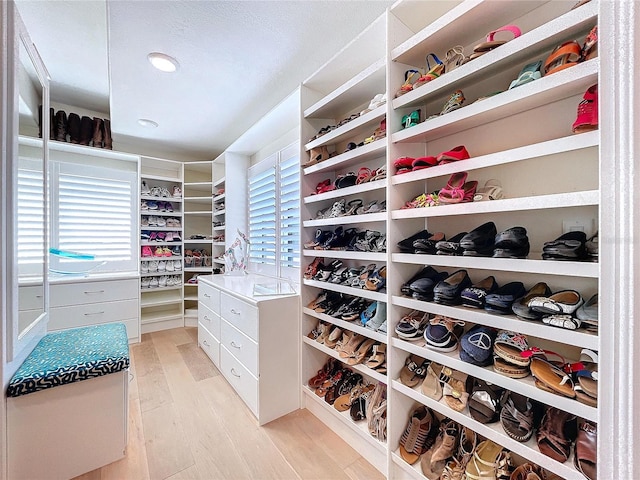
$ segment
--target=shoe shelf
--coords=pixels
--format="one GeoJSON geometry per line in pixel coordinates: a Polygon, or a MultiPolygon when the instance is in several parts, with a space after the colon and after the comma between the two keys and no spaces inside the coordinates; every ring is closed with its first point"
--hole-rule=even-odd
{"type": "Polygon", "coordinates": [[[183,231],[181,227],[163,227],[147,226],[141,225],[141,230],[148,231],[178,232],[179,232],[183,231]]]}
{"type": "MultiPolygon", "coordinates": [[[[467,269],[470,268],[497,271],[505,271],[549,275],[571,276],[593,278],[599,278],[599,264],[595,262],[565,261],[544,260],[532,258],[526,259],[497,258],[487,257],[453,256],[393,253],[392,262],[420,265],[427,265],[467,269]]],[[[530,253],[528,257],[541,257],[541,253],[530,253]]]]}
{"type": "MultiPolygon", "coordinates": [[[[187,217],[207,216],[211,216],[213,212],[210,210],[206,211],[185,211],[184,214],[187,217]]],[[[208,199],[208,203],[212,200],[208,199]]]]}
{"type": "Polygon", "coordinates": [[[225,242],[212,242],[212,245],[215,246],[223,246],[223,247],[225,246],[225,242]]]}
{"type": "Polygon", "coordinates": [[[373,131],[377,128],[381,120],[386,114],[386,104],[385,104],[349,122],[344,125],[333,130],[310,142],[305,145],[305,150],[309,151],[313,148],[325,145],[335,144],[343,140],[365,134],[365,136],[371,135],[373,131]]]}
{"type": "MultiPolygon", "coordinates": [[[[141,277],[165,276],[181,275],[182,271],[183,270],[178,270],[176,271],[171,271],[153,272],[141,273],[141,277]]],[[[152,288],[152,290],[157,290],[153,288],[152,288]]]]}
{"type": "Polygon", "coordinates": [[[373,63],[304,111],[304,118],[336,118],[345,112],[353,110],[368,102],[378,93],[384,93],[384,87],[386,79],[385,59],[381,58],[373,63]]]}
{"type": "Polygon", "coordinates": [[[209,213],[213,214],[214,216],[218,216],[225,215],[226,213],[226,209],[221,209],[223,210],[215,210],[209,213]]]}
{"type": "Polygon", "coordinates": [[[348,426],[361,437],[381,455],[386,455],[386,444],[378,440],[371,435],[367,428],[367,421],[363,420],[356,422],[351,420],[349,411],[340,412],[331,405],[325,402],[324,398],[317,395],[308,386],[303,386],[302,390],[306,397],[336,418],[342,423],[348,426]]]}
{"type": "Polygon", "coordinates": [[[578,65],[541,78],[512,90],[506,91],[488,98],[479,102],[472,103],[452,112],[425,121],[417,125],[392,134],[390,139],[395,143],[401,143],[406,142],[413,143],[433,140],[458,133],[471,128],[479,126],[576,95],[583,94],[588,87],[598,81],[599,59],[595,58],[578,65]]]}
{"type": "MultiPolygon", "coordinates": [[[[392,104],[394,109],[417,106],[424,102],[425,98],[442,91],[453,91],[457,89],[463,89],[477,81],[479,75],[484,79],[511,67],[528,63],[532,57],[538,56],[543,60],[558,45],[569,39],[583,37],[597,21],[597,2],[592,2],[584,8],[572,10],[530,31],[483,55],[400,97],[393,100],[392,104]]],[[[452,43],[438,47],[439,39],[427,38],[428,47],[418,48],[412,47],[406,50],[399,46],[395,51],[405,50],[398,57],[392,56],[394,61],[417,66],[423,65],[425,48],[429,51],[444,52],[452,46],[460,43],[460,39],[452,39],[452,43]]],[[[486,36],[486,32],[473,39],[486,36]]]]}
{"type": "Polygon", "coordinates": [[[598,130],[586,133],[564,137],[476,157],[461,161],[437,166],[403,174],[391,176],[391,185],[397,185],[420,181],[436,177],[450,175],[461,170],[468,171],[512,163],[525,160],[529,160],[545,156],[566,153],[578,150],[596,147],[600,144],[600,134],[598,130]]]}
{"type": "MultiPolygon", "coordinates": [[[[142,210],[140,211],[142,216],[159,216],[178,217],[182,217],[182,212],[165,212],[154,210],[142,210]]],[[[141,227],[141,229],[147,229],[142,227],[141,227]]]]}
{"type": "Polygon", "coordinates": [[[387,378],[386,374],[381,374],[374,370],[367,367],[362,364],[348,365],[345,361],[346,359],[342,358],[335,350],[327,347],[323,344],[318,343],[314,340],[304,336],[302,341],[306,344],[344,363],[345,367],[359,372],[364,375],[382,383],[387,384],[387,378]]]}
{"type": "Polygon", "coordinates": [[[392,219],[405,219],[462,215],[467,215],[534,210],[544,210],[562,208],[593,206],[599,205],[599,190],[594,190],[543,195],[478,202],[472,202],[449,205],[441,205],[434,207],[427,207],[396,210],[392,211],[392,219]]]}
{"type": "Polygon", "coordinates": [[[503,387],[509,390],[517,392],[530,398],[592,421],[597,422],[597,408],[583,404],[574,399],[544,391],[536,387],[534,378],[530,375],[521,379],[510,378],[496,372],[490,367],[479,367],[463,361],[459,357],[457,351],[448,353],[439,352],[422,346],[418,343],[412,343],[393,337],[390,344],[406,352],[415,354],[423,358],[427,358],[437,363],[446,365],[453,369],[466,373],[472,376],[503,387]]]}
{"type": "Polygon", "coordinates": [[[303,313],[323,321],[337,326],[343,329],[349,330],[375,340],[378,342],[386,344],[387,340],[386,334],[383,334],[361,326],[356,322],[352,322],[339,319],[323,313],[319,313],[307,307],[303,307],[303,313]]]}
{"type": "Polygon", "coordinates": [[[349,215],[331,218],[315,220],[308,220],[303,222],[303,227],[334,226],[352,224],[387,221],[387,212],[379,212],[377,213],[373,213],[357,215],[349,215]]]}
{"type": "MultiPolygon", "coordinates": [[[[148,292],[153,292],[166,291],[180,289],[182,285],[174,285],[176,286],[161,287],[141,288],[141,292],[143,293],[148,292]]],[[[147,276],[148,275],[142,274],[141,273],[141,277],[147,276]]]]}
{"type": "Polygon", "coordinates": [[[212,230],[215,231],[224,231],[226,230],[226,226],[224,225],[220,225],[222,226],[216,226],[212,227],[212,230]]]}
{"type": "Polygon", "coordinates": [[[147,195],[142,195],[139,197],[143,200],[158,201],[174,203],[179,203],[183,201],[183,197],[159,197],[147,195]]]}
{"type": "Polygon", "coordinates": [[[380,190],[386,188],[386,179],[371,182],[367,182],[349,187],[338,189],[328,192],[316,195],[311,195],[303,198],[303,202],[307,204],[319,202],[331,199],[339,198],[371,191],[380,190]]]}
{"type": "Polygon", "coordinates": [[[357,148],[335,156],[303,169],[303,174],[307,175],[320,172],[332,171],[363,163],[374,158],[384,157],[386,150],[386,138],[383,138],[357,148]]]}
{"type": "Polygon", "coordinates": [[[514,315],[495,315],[481,309],[476,309],[459,306],[451,306],[443,305],[433,302],[427,302],[401,296],[392,296],[392,304],[407,308],[450,317],[476,324],[480,324],[499,329],[515,331],[532,337],[553,339],[554,342],[595,350],[599,350],[599,336],[584,330],[571,330],[550,326],[541,322],[523,320],[514,315]]]}
{"type": "Polygon", "coordinates": [[[315,250],[305,249],[302,254],[306,257],[317,257],[337,259],[347,259],[360,260],[372,262],[385,262],[387,259],[387,254],[384,252],[363,252],[357,251],[335,250],[315,250]]]}
{"type": "MultiPolygon", "coordinates": [[[[519,442],[506,435],[499,421],[489,424],[484,424],[473,419],[468,413],[467,407],[463,412],[455,411],[442,401],[437,401],[423,394],[420,390],[420,385],[413,388],[408,387],[397,380],[392,380],[391,384],[393,389],[408,397],[473,430],[481,436],[495,442],[514,453],[525,458],[538,465],[558,475],[567,480],[584,480],[584,476],[573,467],[573,448],[570,458],[564,463],[558,462],[540,452],[534,436],[526,442],[519,442]]],[[[396,454],[398,464],[403,463],[421,476],[416,478],[427,478],[422,475],[419,461],[412,467],[404,461],[400,455],[396,454]]]]}
{"type": "MultiPolygon", "coordinates": [[[[187,202],[194,204],[202,204],[207,205],[211,204],[212,200],[212,196],[192,196],[188,197],[184,197],[184,201],[187,202]]],[[[184,212],[187,213],[194,213],[192,212],[184,212]]]]}
{"type": "MultiPolygon", "coordinates": [[[[192,294],[186,295],[185,293],[184,300],[187,301],[197,301],[198,299],[197,293],[196,295],[192,294]]],[[[193,286],[193,285],[197,286],[197,284],[185,284],[185,286],[193,286]]]]}
{"type": "Polygon", "coordinates": [[[201,272],[199,273],[205,272],[209,272],[211,271],[211,267],[185,267],[184,270],[186,272],[201,272]]]}
{"type": "Polygon", "coordinates": [[[214,181],[213,183],[213,187],[219,187],[225,183],[225,178],[224,176],[219,179],[214,181]]]}
{"type": "MultiPolygon", "coordinates": [[[[178,178],[173,176],[157,175],[145,174],[141,174],[141,179],[144,180],[159,181],[168,182],[172,182],[178,184],[182,181],[178,178]]],[[[157,197],[152,197],[155,198],[159,198],[157,197]]]]}
{"type": "Polygon", "coordinates": [[[184,239],[184,243],[187,244],[212,244],[212,240],[210,239],[192,239],[186,238],[188,239],[184,239]]]}
{"type": "Polygon", "coordinates": [[[225,199],[226,197],[226,193],[224,193],[213,197],[213,202],[216,203],[225,199]]]}
{"type": "Polygon", "coordinates": [[[172,260],[178,260],[182,261],[183,257],[182,256],[162,257],[156,257],[152,256],[150,257],[142,257],[141,256],[140,261],[150,262],[151,261],[172,260]]]}
{"type": "Polygon", "coordinates": [[[168,320],[173,320],[182,319],[182,313],[168,313],[162,314],[157,312],[149,313],[142,312],[141,317],[141,325],[147,324],[167,321],[168,320]]]}
{"type": "Polygon", "coordinates": [[[209,190],[212,185],[212,181],[205,181],[203,182],[184,182],[184,184],[183,184],[185,188],[191,187],[195,187],[197,190],[197,187],[208,187],[209,190]]]}
{"type": "Polygon", "coordinates": [[[224,265],[225,263],[226,262],[222,259],[212,258],[212,262],[217,263],[215,264],[220,264],[224,265]]]}
{"type": "Polygon", "coordinates": [[[337,292],[383,302],[387,302],[387,297],[386,293],[377,292],[365,289],[345,286],[321,281],[304,279],[303,281],[304,285],[337,292]]]}
{"type": "MultiPolygon", "coordinates": [[[[180,242],[161,242],[155,241],[153,242],[140,242],[141,247],[142,246],[158,246],[175,245],[179,245],[182,243],[180,242]]],[[[157,257],[156,259],[162,259],[163,257],[157,257]]],[[[165,259],[170,257],[164,257],[165,258],[165,259]]]]}
{"type": "MultiPolygon", "coordinates": [[[[182,298],[169,298],[162,300],[152,299],[154,300],[146,300],[144,294],[141,301],[141,308],[178,304],[182,302],[182,298]]],[[[159,289],[146,289],[141,292],[146,293],[149,291],[155,291],[159,289]]]]}

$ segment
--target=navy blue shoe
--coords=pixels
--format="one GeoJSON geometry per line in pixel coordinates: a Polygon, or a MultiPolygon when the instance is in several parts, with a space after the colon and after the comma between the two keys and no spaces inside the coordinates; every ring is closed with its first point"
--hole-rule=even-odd
{"type": "Polygon", "coordinates": [[[520,298],[526,294],[526,290],[522,282],[510,282],[501,287],[493,293],[486,296],[485,303],[485,310],[492,313],[503,314],[508,314],[512,312],[512,306],[516,299],[520,298]]]}

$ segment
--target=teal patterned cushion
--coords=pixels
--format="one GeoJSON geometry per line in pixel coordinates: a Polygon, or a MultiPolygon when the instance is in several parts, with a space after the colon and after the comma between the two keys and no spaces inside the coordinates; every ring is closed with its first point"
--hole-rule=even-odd
{"type": "Polygon", "coordinates": [[[7,396],[15,397],[58,386],[121,371],[129,367],[129,351],[127,334],[125,325],[121,323],[112,323],[48,333],[43,337],[12,378],[8,387],[7,396]]]}

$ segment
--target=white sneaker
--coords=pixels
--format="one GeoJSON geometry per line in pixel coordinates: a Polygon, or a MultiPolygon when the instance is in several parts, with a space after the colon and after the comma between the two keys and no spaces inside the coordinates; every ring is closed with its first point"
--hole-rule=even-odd
{"type": "Polygon", "coordinates": [[[166,271],[166,261],[162,260],[158,262],[157,272],[162,272],[166,271]]]}
{"type": "Polygon", "coordinates": [[[141,195],[150,195],[150,190],[146,183],[147,182],[143,180],[141,186],[141,195]]]}
{"type": "Polygon", "coordinates": [[[148,262],[144,261],[141,262],[140,272],[143,274],[148,273],[148,266],[149,268],[148,262]]]}
{"type": "Polygon", "coordinates": [[[166,221],[164,217],[157,216],[155,220],[158,227],[165,227],[166,225],[166,221]]]}
{"type": "Polygon", "coordinates": [[[153,261],[148,262],[148,271],[149,273],[153,273],[158,272],[159,264],[160,263],[156,260],[151,260],[153,261]]]}
{"type": "Polygon", "coordinates": [[[159,285],[158,277],[151,277],[150,280],[149,288],[157,288],[159,285]]]}
{"type": "Polygon", "coordinates": [[[167,188],[163,187],[162,186],[160,190],[161,192],[160,196],[165,197],[171,197],[171,194],[167,188]]]}
{"type": "Polygon", "coordinates": [[[174,270],[177,271],[181,271],[182,269],[182,261],[178,260],[175,260],[173,261],[174,265],[174,270]]]}
{"type": "Polygon", "coordinates": [[[167,278],[169,278],[165,275],[163,275],[159,277],[158,282],[158,286],[161,287],[166,287],[167,285],[167,278]]]}
{"type": "Polygon", "coordinates": [[[174,261],[172,260],[168,260],[166,261],[162,261],[166,263],[166,272],[174,272],[175,270],[174,265],[174,261]]]}
{"type": "Polygon", "coordinates": [[[141,288],[149,288],[151,278],[149,277],[142,277],[141,280],[141,288]]]}
{"type": "Polygon", "coordinates": [[[162,189],[159,187],[156,186],[152,188],[151,189],[149,193],[150,196],[159,197],[163,196],[162,195],[162,189]]]}

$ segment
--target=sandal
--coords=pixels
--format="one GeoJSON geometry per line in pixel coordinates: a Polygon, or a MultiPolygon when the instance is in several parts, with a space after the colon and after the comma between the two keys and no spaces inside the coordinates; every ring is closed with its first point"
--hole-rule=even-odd
{"type": "Polygon", "coordinates": [[[467,62],[469,60],[467,56],[464,55],[464,47],[460,45],[456,45],[447,51],[445,55],[444,66],[445,64],[445,72],[450,72],[467,62]]]}
{"type": "Polygon", "coordinates": [[[572,425],[575,433],[575,426],[576,416],[570,413],[558,409],[554,407],[547,407],[547,408],[537,432],[537,441],[540,452],[563,464],[568,458],[570,454],[571,440],[567,434],[572,431],[572,425]]]}
{"type": "Polygon", "coordinates": [[[364,202],[360,199],[355,199],[350,201],[346,204],[346,207],[344,215],[346,216],[349,215],[355,215],[358,209],[362,207],[364,202]]]}
{"type": "Polygon", "coordinates": [[[445,187],[440,190],[438,195],[440,203],[450,204],[463,202],[465,194],[464,187],[468,173],[463,171],[452,174],[445,187]]]}
{"type": "Polygon", "coordinates": [[[426,58],[426,63],[427,65],[426,69],[427,73],[419,77],[417,81],[413,85],[414,89],[427,83],[437,78],[445,72],[445,66],[443,62],[433,53],[429,53],[426,58]],[[435,64],[432,68],[429,61],[429,57],[432,57],[435,63],[435,64]]]}
{"type": "Polygon", "coordinates": [[[458,412],[462,412],[466,407],[468,402],[469,394],[466,389],[466,384],[468,376],[467,374],[460,372],[456,372],[456,378],[451,378],[448,382],[443,385],[443,396],[445,401],[449,407],[458,412]]]}
{"type": "Polygon", "coordinates": [[[589,131],[596,130],[598,127],[598,85],[596,84],[590,87],[585,93],[582,100],[578,106],[576,119],[572,126],[573,133],[583,133],[589,131]]]}
{"type": "Polygon", "coordinates": [[[484,188],[477,189],[473,199],[473,201],[479,201],[498,200],[503,198],[503,193],[501,184],[499,180],[494,179],[490,179],[485,182],[484,188]]]}
{"type": "Polygon", "coordinates": [[[507,25],[487,33],[486,41],[475,46],[473,50],[475,52],[470,56],[470,60],[476,58],[508,42],[510,40],[495,40],[495,34],[502,32],[510,32],[513,36],[511,40],[520,36],[522,32],[516,25],[507,25]]]}
{"type": "Polygon", "coordinates": [[[402,435],[400,441],[400,455],[408,464],[412,465],[416,463],[422,454],[426,452],[433,445],[434,439],[430,435],[435,420],[431,410],[424,406],[420,406],[414,410],[402,435]]]}
{"type": "Polygon", "coordinates": [[[444,469],[447,462],[455,453],[460,433],[460,425],[454,421],[446,418],[440,425],[438,435],[432,448],[427,451],[425,455],[421,458],[421,466],[422,472],[429,480],[437,480],[444,469]]]}
{"type": "Polygon", "coordinates": [[[574,390],[574,384],[570,376],[561,369],[547,360],[534,355],[531,359],[530,370],[532,374],[536,379],[536,387],[540,388],[544,390],[571,398],[575,398],[576,394],[574,390]]]}
{"type": "Polygon", "coordinates": [[[588,480],[597,480],[597,425],[586,420],[580,423],[577,439],[575,445],[574,464],[577,470],[581,472],[588,480]]]}
{"type": "Polygon", "coordinates": [[[395,95],[396,98],[401,96],[413,90],[413,85],[411,81],[414,77],[420,73],[418,70],[407,70],[405,73],[405,80],[403,84],[400,88],[395,95]]]}
{"type": "Polygon", "coordinates": [[[574,41],[569,41],[557,46],[547,58],[544,64],[544,75],[546,76],[577,65],[581,58],[582,47],[578,43],[577,41],[573,40],[574,41]]]}
{"type": "Polygon", "coordinates": [[[421,386],[422,393],[431,398],[439,402],[443,395],[443,384],[448,383],[454,372],[451,368],[432,362],[428,366],[426,376],[421,386]]]}
{"type": "Polygon", "coordinates": [[[498,465],[498,460],[503,449],[503,447],[489,440],[485,440],[479,444],[467,466],[465,473],[467,480],[483,480],[495,478],[496,469],[498,465]]]}
{"type": "Polygon", "coordinates": [[[371,354],[369,358],[365,361],[365,366],[372,369],[375,369],[385,363],[386,359],[386,345],[378,343],[373,345],[371,354]]]}
{"type": "Polygon", "coordinates": [[[359,383],[354,387],[349,392],[338,397],[335,401],[333,405],[335,409],[341,412],[345,411],[350,409],[353,405],[359,398],[361,396],[367,392],[372,391],[375,387],[371,384],[364,385],[363,383],[359,383]]]}
{"type": "Polygon", "coordinates": [[[456,90],[449,98],[443,107],[439,115],[443,115],[458,109],[461,108],[465,100],[464,93],[460,90],[456,90]]]}
{"type": "Polygon", "coordinates": [[[500,413],[500,420],[505,433],[510,437],[519,442],[525,442],[529,440],[533,434],[534,430],[534,417],[532,404],[527,397],[511,391],[506,391],[501,400],[502,409],[500,413]]]}
{"type": "Polygon", "coordinates": [[[542,468],[537,465],[530,463],[525,463],[515,468],[511,475],[511,480],[542,480],[545,476],[543,472],[542,468]]]}
{"type": "Polygon", "coordinates": [[[415,110],[408,114],[403,116],[401,120],[401,128],[403,129],[418,125],[420,123],[421,111],[420,109],[415,110]]]}
{"type": "Polygon", "coordinates": [[[412,388],[422,381],[427,376],[427,368],[429,365],[430,361],[413,354],[408,356],[405,362],[405,365],[400,373],[400,381],[405,385],[412,388]]]}
{"type": "Polygon", "coordinates": [[[522,68],[520,73],[517,78],[510,83],[508,90],[510,90],[519,86],[529,83],[542,77],[540,70],[542,66],[542,62],[541,60],[528,64],[522,68]]]}
{"type": "Polygon", "coordinates": [[[474,378],[472,390],[468,402],[469,412],[472,418],[479,422],[484,424],[496,422],[498,420],[500,411],[500,399],[504,392],[504,388],[494,384],[489,383],[479,378],[474,378]]]}
{"type": "Polygon", "coordinates": [[[372,170],[366,167],[361,167],[358,172],[357,178],[356,179],[356,183],[357,185],[368,182],[372,179],[372,170]]]}
{"type": "Polygon", "coordinates": [[[323,146],[311,149],[310,153],[310,157],[308,161],[304,165],[303,163],[303,168],[305,168],[316,164],[322,161],[329,159],[330,157],[327,146],[323,146]]]}
{"type": "Polygon", "coordinates": [[[592,29],[586,38],[583,46],[581,52],[581,61],[586,61],[593,58],[597,57],[598,49],[597,50],[598,34],[598,28],[596,24],[592,29]]]}

